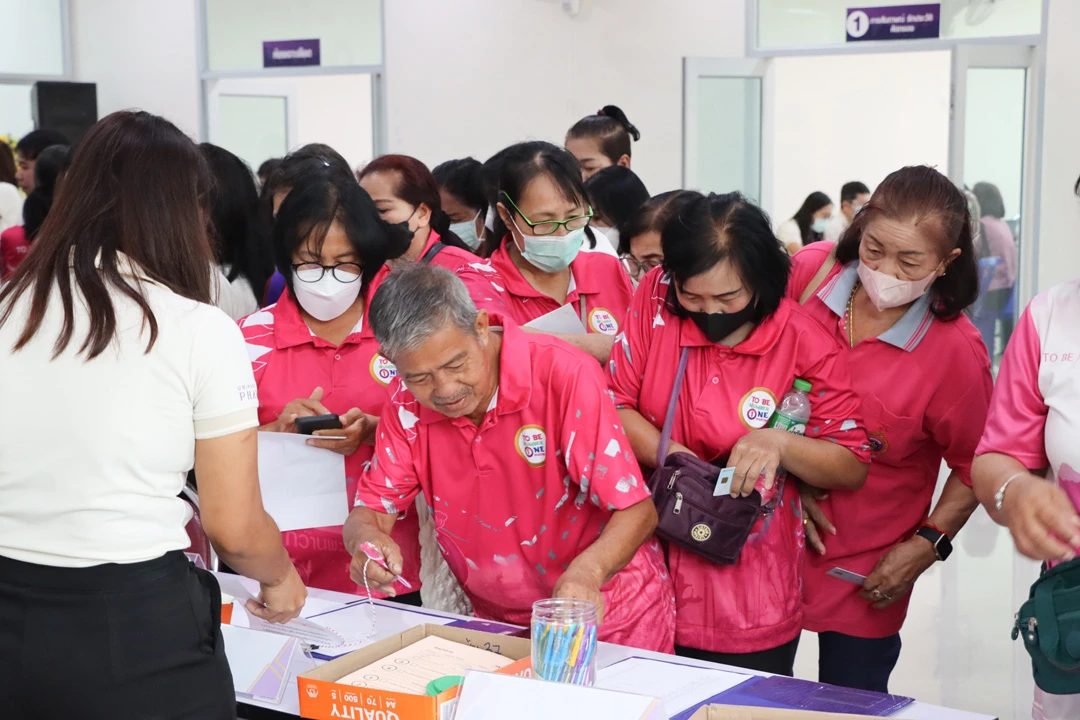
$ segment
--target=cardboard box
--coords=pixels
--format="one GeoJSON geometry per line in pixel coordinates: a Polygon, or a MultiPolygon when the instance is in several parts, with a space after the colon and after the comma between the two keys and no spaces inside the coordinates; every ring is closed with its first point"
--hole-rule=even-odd
{"type": "Polygon", "coordinates": [[[689,720],[858,720],[862,718],[869,720],[872,716],[829,713],[823,713],[807,711],[721,705],[712,705],[700,708],[689,720]]]}
{"type": "Polygon", "coordinates": [[[494,652],[516,661],[499,670],[499,674],[532,677],[530,640],[466,629],[424,624],[385,639],[299,675],[297,679],[301,717],[316,720],[443,720],[442,706],[458,697],[459,688],[455,687],[435,697],[354,687],[336,682],[343,677],[426,637],[433,636],[494,652]]]}

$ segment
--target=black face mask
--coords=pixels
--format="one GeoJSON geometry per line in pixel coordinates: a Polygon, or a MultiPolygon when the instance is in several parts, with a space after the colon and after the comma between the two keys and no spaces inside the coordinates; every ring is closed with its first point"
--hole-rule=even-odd
{"type": "Polygon", "coordinates": [[[755,311],[755,305],[752,300],[744,309],[733,313],[716,313],[694,312],[683,309],[686,314],[702,332],[710,342],[717,343],[731,334],[748,322],[752,321],[755,311]]]}

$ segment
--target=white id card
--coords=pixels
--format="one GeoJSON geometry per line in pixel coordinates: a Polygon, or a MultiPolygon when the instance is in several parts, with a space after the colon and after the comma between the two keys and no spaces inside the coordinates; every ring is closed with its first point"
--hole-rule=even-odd
{"type": "Polygon", "coordinates": [[[735,471],[735,467],[728,467],[722,469],[719,473],[718,480],[714,490],[713,497],[719,497],[725,495],[730,495],[732,482],[735,471]]]}
{"type": "Polygon", "coordinates": [[[862,586],[867,577],[838,567],[835,567],[826,573],[828,576],[862,586]]]}

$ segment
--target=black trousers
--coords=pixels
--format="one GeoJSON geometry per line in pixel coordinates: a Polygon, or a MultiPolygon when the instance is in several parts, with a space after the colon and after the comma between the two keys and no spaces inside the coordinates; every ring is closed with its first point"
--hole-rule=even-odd
{"type": "Polygon", "coordinates": [[[899,634],[881,638],[870,639],[851,636],[835,632],[819,632],[819,681],[828,684],[883,693],[888,693],[888,683],[891,673],[897,664],[902,645],[899,634]]]}
{"type": "Polygon", "coordinates": [[[167,720],[230,720],[236,716],[235,697],[220,628],[220,590],[211,573],[194,568],[180,552],[171,552],[155,560],[127,565],[108,564],[87,568],[61,568],[31,564],[0,557],[0,697],[0,716],[13,720],[167,720]]]}
{"type": "Polygon", "coordinates": [[[739,654],[714,652],[681,646],[675,648],[676,655],[736,667],[779,675],[793,676],[794,664],[800,637],[783,645],[763,651],[739,654]]]}

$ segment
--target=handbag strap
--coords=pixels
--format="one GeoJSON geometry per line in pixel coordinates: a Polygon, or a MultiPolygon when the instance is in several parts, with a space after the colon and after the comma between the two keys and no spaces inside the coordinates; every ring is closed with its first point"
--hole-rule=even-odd
{"type": "Polygon", "coordinates": [[[689,347],[684,347],[682,350],[666,414],[657,455],[657,468],[663,467],[669,449],[671,432],[672,432],[676,407],[688,361],[689,347]]]}
{"type": "Polygon", "coordinates": [[[440,241],[433,244],[424,255],[420,259],[420,263],[427,264],[447,246],[440,241]]]}
{"type": "Polygon", "coordinates": [[[1036,586],[1034,594],[1035,606],[1035,615],[1038,621],[1038,635],[1040,648],[1046,657],[1054,657],[1059,641],[1059,633],[1053,599],[1053,594],[1058,585],[1058,578],[1047,581],[1039,581],[1036,586]]]}
{"type": "Polygon", "coordinates": [[[834,245],[822,265],[806,287],[800,297],[799,304],[804,306],[813,294],[820,288],[825,279],[835,266],[837,262],[836,251],[836,246],[834,245]]]}

